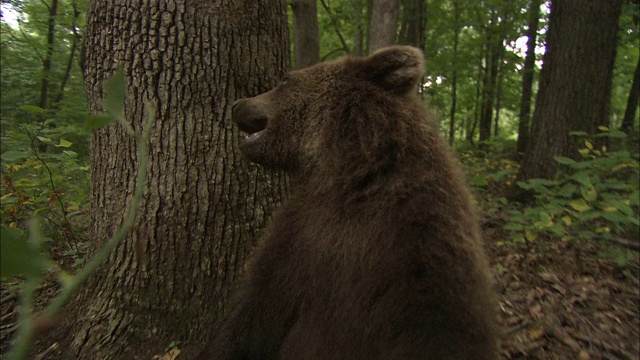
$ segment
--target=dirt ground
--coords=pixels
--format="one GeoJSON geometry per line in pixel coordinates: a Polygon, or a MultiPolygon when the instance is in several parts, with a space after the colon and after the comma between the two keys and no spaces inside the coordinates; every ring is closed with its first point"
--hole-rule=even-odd
{"type": "MultiPolygon", "coordinates": [[[[608,250],[607,245],[594,242],[586,242],[571,244],[558,241],[539,241],[533,244],[501,244],[504,235],[499,227],[486,227],[485,237],[496,280],[496,289],[500,297],[500,320],[504,329],[501,359],[640,359],[640,269],[637,252],[625,268],[620,267],[615,261],[600,256],[608,250]]],[[[1,287],[0,306],[0,354],[6,353],[15,334],[18,308],[14,282],[4,282],[1,287]]],[[[51,279],[39,288],[37,308],[41,308],[57,293],[57,284],[51,279]]]]}
{"type": "Polygon", "coordinates": [[[540,242],[533,244],[500,244],[498,239],[502,238],[499,228],[487,228],[485,234],[500,296],[500,315],[505,334],[501,354],[503,359],[640,359],[640,303],[638,253],[623,269],[612,259],[603,258],[602,254],[610,250],[607,245],[592,241],[573,244],[556,241],[540,242]]]}

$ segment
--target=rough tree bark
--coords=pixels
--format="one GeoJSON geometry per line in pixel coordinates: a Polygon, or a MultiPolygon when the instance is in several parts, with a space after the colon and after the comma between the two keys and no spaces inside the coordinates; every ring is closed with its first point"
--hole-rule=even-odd
{"type": "Polygon", "coordinates": [[[371,17],[370,19],[368,39],[368,53],[371,54],[377,50],[384,47],[394,45],[396,38],[396,34],[398,22],[398,16],[399,0],[373,0],[371,17]]]}
{"type": "Polygon", "coordinates": [[[518,177],[520,179],[543,178],[552,179],[559,167],[553,157],[558,155],[579,159],[577,139],[568,135],[572,131],[584,131],[595,134],[598,126],[608,123],[612,75],[615,56],[617,26],[623,0],[602,1],[598,0],[552,0],[546,52],[544,56],[535,108],[533,116],[531,136],[518,177]]]}
{"type": "MultiPolygon", "coordinates": [[[[235,99],[260,93],[275,85],[289,66],[289,37],[285,0],[166,0],[95,0],[89,6],[86,33],[85,81],[91,112],[102,111],[103,82],[120,66],[124,69],[128,85],[125,107],[126,118],[137,134],[141,132],[145,116],[145,103],[155,104],[157,113],[150,141],[147,192],[137,213],[134,229],[100,269],[92,276],[67,308],[66,320],[61,326],[66,359],[151,359],[153,354],[160,354],[171,341],[179,341],[196,351],[211,333],[223,310],[229,291],[269,214],[287,192],[287,180],[282,174],[266,172],[244,161],[237,150],[240,133],[230,121],[231,104],[235,99]]],[[[122,221],[132,194],[138,165],[136,143],[120,125],[115,124],[95,132],[93,137],[91,206],[93,224],[92,235],[99,246],[110,237],[122,221]]]]}
{"type": "Polygon", "coordinates": [[[523,69],[522,91],[519,116],[517,144],[517,150],[518,154],[523,154],[526,149],[529,139],[529,127],[531,106],[531,102],[533,91],[533,81],[534,77],[536,56],[535,51],[537,40],[537,34],[539,25],[540,7],[542,0],[532,0],[530,5],[528,27],[526,34],[528,38],[527,47],[523,69]]]}
{"type": "Polygon", "coordinates": [[[317,4],[316,0],[292,0],[290,3],[293,13],[294,35],[294,63],[295,68],[299,69],[311,66],[319,62],[319,36],[317,12],[317,4]]]}
{"type": "Polygon", "coordinates": [[[640,93],[640,58],[637,64],[629,94],[626,107],[625,114],[622,121],[621,126],[621,131],[629,132],[633,127],[636,117],[638,107],[639,103],[640,93]]]}
{"type": "Polygon", "coordinates": [[[48,4],[43,1],[42,2],[47,8],[49,13],[47,33],[47,45],[45,55],[42,61],[43,69],[41,84],[39,107],[46,109],[49,104],[49,82],[51,74],[52,63],[55,41],[56,22],[59,0],[52,0],[51,4],[48,4]]]}

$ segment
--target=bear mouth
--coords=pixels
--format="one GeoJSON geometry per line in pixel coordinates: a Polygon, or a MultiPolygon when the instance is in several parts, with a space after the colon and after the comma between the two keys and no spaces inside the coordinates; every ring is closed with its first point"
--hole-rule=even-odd
{"type": "Polygon", "coordinates": [[[236,121],[238,128],[247,135],[243,142],[251,142],[257,140],[267,127],[268,121],[267,117],[259,117],[255,118],[236,121]]]}

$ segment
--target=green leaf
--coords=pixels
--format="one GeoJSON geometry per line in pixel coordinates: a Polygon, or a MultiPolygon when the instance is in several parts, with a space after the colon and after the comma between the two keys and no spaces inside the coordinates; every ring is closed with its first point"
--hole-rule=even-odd
{"type": "Polygon", "coordinates": [[[107,114],[116,119],[122,119],[124,116],[124,104],[126,93],[126,82],[123,69],[119,68],[114,74],[113,76],[105,81],[104,88],[105,92],[104,107],[107,114]]]}
{"type": "Polygon", "coordinates": [[[570,180],[571,179],[583,185],[584,185],[588,186],[593,184],[592,183],[589,176],[590,176],[590,171],[580,171],[575,173],[570,176],[570,180]]]}
{"type": "Polygon", "coordinates": [[[9,277],[23,275],[32,276],[37,275],[44,268],[45,260],[36,248],[29,243],[26,238],[26,233],[24,230],[15,228],[3,228],[0,229],[1,238],[0,243],[0,276],[5,277],[9,277]]]}
{"type": "Polygon", "coordinates": [[[629,263],[634,257],[632,252],[623,250],[621,250],[616,252],[615,259],[616,262],[619,266],[624,268],[628,266],[629,263]]]}
{"type": "Polygon", "coordinates": [[[582,136],[586,136],[590,135],[586,132],[582,131],[571,131],[568,135],[582,137],[582,136]]]}
{"type": "Polygon", "coordinates": [[[601,125],[597,127],[599,128],[598,129],[601,131],[608,132],[609,130],[610,129],[606,126],[601,125]]]}
{"type": "Polygon", "coordinates": [[[52,140],[48,138],[40,136],[37,136],[37,138],[41,141],[45,143],[52,143],[52,140]]]}
{"type": "Polygon", "coordinates": [[[634,216],[634,212],[632,208],[628,205],[622,201],[614,199],[608,199],[601,202],[604,211],[609,212],[619,211],[628,216],[634,216]]]}
{"type": "Polygon", "coordinates": [[[20,109],[29,112],[38,114],[42,114],[46,111],[44,109],[38,106],[32,105],[23,105],[18,108],[20,109]]]}
{"type": "Polygon", "coordinates": [[[86,121],[86,125],[89,127],[93,129],[102,127],[106,126],[110,124],[114,121],[114,118],[106,115],[104,114],[101,114],[97,115],[93,115],[89,117],[86,121]]]}
{"type": "Polygon", "coordinates": [[[512,169],[505,169],[493,174],[493,178],[498,181],[499,181],[504,177],[508,175],[515,174],[516,172],[516,170],[512,169]]]}
{"type": "Polygon", "coordinates": [[[477,187],[483,187],[488,186],[488,181],[485,176],[479,175],[475,175],[472,179],[472,184],[477,187]]]}
{"type": "Polygon", "coordinates": [[[0,159],[7,162],[15,162],[19,160],[21,160],[28,157],[28,156],[27,152],[10,150],[5,152],[0,155],[0,159]]]}
{"type": "Polygon", "coordinates": [[[589,184],[590,185],[581,186],[581,193],[583,198],[587,201],[592,201],[596,200],[597,196],[597,191],[595,187],[593,185],[589,184]]]}
{"type": "Polygon", "coordinates": [[[570,203],[571,207],[579,212],[583,212],[588,210],[591,208],[590,207],[586,202],[584,199],[576,199],[570,203]]]}
{"type": "Polygon", "coordinates": [[[625,138],[627,137],[626,133],[623,132],[619,130],[613,130],[608,134],[610,138],[625,138]]]}
{"type": "Polygon", "coordinates": [[[559,164],[566,165],[572,165],[576,163],[576,161],[570,158],[559,156],[554,156],[554,158],[559,164]]]}
{"type": "Polygon", "coordinates": [[[612,212],[608,211],[601,212],[601,217],[605,219],[614,223],[627,223],[625,222],[633,223],[634,218],[625,215],[621,212],[617,211],[612,212]]]}
{"type": "Polygon", "coordinates": [[[558,191],[558,195],[559,195],[565,198],[573,198],[577,190],[577,186],[572,183],[567,183],[558,191]]]}
{"type": "Polygon", "coordinates": [[[520,224],[511,222],[509,223],[508,223],[503,227],[505,230],[514,231],[521,231],[523,230],[523,226],[520,224]]]}
{"type": "Polygon", "coordinates": [[[578,238],[585,240],[589,240],[594,238],[595,237],[595,233],[591,231],[585,230],[583,231],[581,231],[577,234],[578,238]]]}
{"type": "Polygon", "coordinates": [[[77,157],[78,155],[79,154],[75,152],[70,150],[64,150],[63,153],[71,157],[77,157]]]}
{"type": "Polygon", "coordinates": [[[553,225],[553,222],[550,215],[548,213],[544,212],[540,212],[539,214],[539,218],[542,226],[544,227],[548,227],[553,225]]]}
{"type": "Polygon", "coordinates": [[[601,211],[596,211],[591,210],[583,212],[582,212],[577,215],[577,218],[582,222],[593,221],[591,220],[599,218],[602,213],[601,211]]]}
{"type": "Polygon", "coordinates": [[[59,144],[54,146],[59,147],[67,148],[74,144],[64,139],[60,139],[59,144]]]}

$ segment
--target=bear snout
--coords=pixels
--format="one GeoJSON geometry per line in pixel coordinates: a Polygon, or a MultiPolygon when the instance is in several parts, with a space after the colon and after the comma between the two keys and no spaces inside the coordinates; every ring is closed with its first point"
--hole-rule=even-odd
{"type": "Polygon", "coordinates": [[[240,130],[250,135],[262,131],[267,127],[268,121],[268,115],[258,107],[252,105],[252,103],[246,99],[235,100],[232,106],[232,119],[237,125],[240,130]]]}

